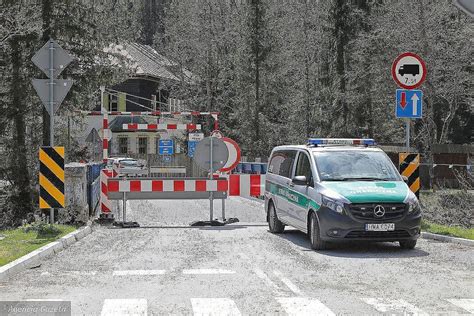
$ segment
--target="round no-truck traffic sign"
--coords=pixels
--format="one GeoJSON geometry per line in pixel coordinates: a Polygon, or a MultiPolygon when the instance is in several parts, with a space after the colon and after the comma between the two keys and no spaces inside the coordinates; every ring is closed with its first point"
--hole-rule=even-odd
{"type": "Polygon", "coordinates": [[[392,76],[395,82],[401,87],[405,89],[414,89],[420,86],[424,81],[426,77],[427,73],[426,65],[425,64],[421,57],[414,53],[410,52],[406,52],[398,56],[393,62],[391,70],[392,76]]]}

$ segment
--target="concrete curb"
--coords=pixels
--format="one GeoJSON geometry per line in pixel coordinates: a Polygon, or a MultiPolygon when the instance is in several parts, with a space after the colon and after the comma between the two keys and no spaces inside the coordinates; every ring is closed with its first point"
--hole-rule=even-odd
{"type": "Polygon", "coordinates": [[[422,232],[421,237],[425,239],[430,239],[444,242],[461,244],[463,245],[470,246],[474,246],[474,240],[471,240],[462,238],[454,237],[443,235],[426,232],[422,232]]]}
{"type": "Polygon", "coordinates": [[[41,262],[41,260],[59,252],[73,244],[91,233],[92,233],[92,222],[89,221],[86,226],[80,228],[62,237],[55,241],[50,243],[27,254],[1,267],[0,268],[0,282],[21,271],[28,269],[37,265],[41,262]]]}

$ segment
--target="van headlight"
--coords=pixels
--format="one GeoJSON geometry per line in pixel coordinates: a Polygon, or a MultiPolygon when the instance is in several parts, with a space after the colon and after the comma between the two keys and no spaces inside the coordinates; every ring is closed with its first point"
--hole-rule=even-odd
{"type": "Polygon", "coordinates": [[[322,196],[322,206],[325,206],[334,211],[341,214],[344,212],[344,206],[343,206],[342,202],[338,201],[334,199],[329,198],[323,195],[322,196]]]}
{"type": "Polygon", "coordinates": [[[409,200],[408,201],[408,214],[416,214],[420,212],[421,212],[421,208],[419,202],[416,197],[413,198],[409,200]]]}

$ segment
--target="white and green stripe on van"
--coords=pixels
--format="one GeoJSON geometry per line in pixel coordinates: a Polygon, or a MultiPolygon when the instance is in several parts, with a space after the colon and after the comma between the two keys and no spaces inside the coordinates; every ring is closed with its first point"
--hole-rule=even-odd
{"type": "Polygon", "coordinates": [[[269,186],[269,191],[274,195],[284,198],[291,203],[307,209],[310,208],[316,211],[320,208],[319,204],[308,196],[296,191],[269,181],[268,180],[269,186]]]}

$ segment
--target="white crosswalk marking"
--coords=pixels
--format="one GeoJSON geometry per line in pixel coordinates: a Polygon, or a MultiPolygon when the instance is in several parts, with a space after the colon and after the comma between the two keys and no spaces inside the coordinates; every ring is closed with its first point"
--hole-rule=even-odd
{"type": "Polygon", "coordinates": [[[448,299],[449,302],[467,311],[472,314],[474,314],[474,299],[448,299]]]}
{"type": "Polygon", "coordinates": [[[162,275],[166,273],[166,270],[116,270],[118,271],[113,271],[113,276],[117,276],[138,275],[162,275]]]}
{"type": "Polygon", "coordinates": [[[318,300],[313,298],[297,297],[279,297],[281,298],[276,298],[279,303],[284,309],[287,314],[291,316],[309,315],[335,315],[331,310],[318,300]]]}
{"type": "Polygon", "coordinates": [[[212,316],[216,315],[236,316],[241,314],[234,301],[228,298],[191,298],[191,302],[193,310],[194,315],[199,316],[212,316]]]}
{"type": "Polygon", "coordinates": [[[147,316],[147,299],[105,299],[104,302],[101,314],[101,316],[116,316],[125,315],[132,316],[130,315],[139,316],[147,316]]]}
{"type": "Polygon", "coordinates": [[[231,270],[219,269],[186,269],[181,272],[184,274],[235,274],[236,272],[231,270]]]}
{"type": "Polygon", "coordinates": [[[276,270],[274,272],[275,276],[279,277],[282,282],[294,293],[301,296],[303,295],[303,292],[290,280],[283,275],[280,271],[276,270]]]}
{"type": "Polygon", "coordinates": [[[390,299],[368,298],[361,298],[364,302],[374,307],[378,311],[383,313],[392,312],[397,312],[405,314],[416,315],[428,315],[427,313],[413,305],[402,299],[390,299]]]}

